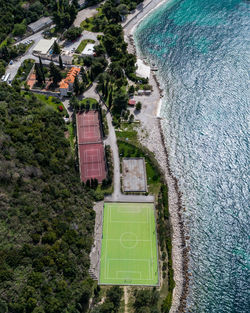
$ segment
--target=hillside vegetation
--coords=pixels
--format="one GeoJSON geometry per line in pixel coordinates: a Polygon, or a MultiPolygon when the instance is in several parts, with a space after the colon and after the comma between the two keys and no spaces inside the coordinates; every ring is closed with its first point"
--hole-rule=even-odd
{"type": "Polygon", "coordinates": [[[92,191],[84,189],[79,180],[69,142],[64,135],[66,128],[63,120],[59,113],[44,104],[36,96],[25,97],[7,85],[1,83],[0,88],[0,312],[8,312],[12,313],[30,312],[39,313],[84,312],[90,296],[93,282],[88,276],[89,260],[88,254],[91,248],[95,215],[92,209],[92,191]]]}

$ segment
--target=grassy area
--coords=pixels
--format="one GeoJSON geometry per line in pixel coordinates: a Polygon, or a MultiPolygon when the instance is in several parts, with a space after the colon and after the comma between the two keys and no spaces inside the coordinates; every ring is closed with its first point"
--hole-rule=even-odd
{"type": "Polygon", "coordinates": [[[120,124],[120,126],[119,130],[116,130],[116,135],[118,139],[122,139],[134,144],[138,144],[137,129],[136,131],[137,125],[136,123],[132,123],[124,122],[120,124]]]}
{"type": "Polygon", "coordinates": [[[96,99],[92,98],[84,98],[81,102],[80,100],[80,105],[84,106],[86,109],[89,105],[89,108],[87,109],[93,110],[91,109],[96,109],[97,105],[98,105],[98,101],[96,99]]]}
{"type": "Polygon", "coordinates": [[[75,148],[75,140],[74,131],[72,123],[68,123],[70,124],[67,124],[68,132],[69,132],[69,136],[68,140],[69,138],[71,148],[74,154],[75,148]]]}
{"type": "Polygon", "coordinates": [[[88,43],[93,43],[94,45],[95,41],[91,39],[85,39],[84,41],[83,39],[77,48],[75,52],[76,53],[81,53],[84,49],[88,43]]]}
{"type": "Polygon", "coordinates": [[[112,284],[153,285],[157,285],[158,281],[158,275],[157,252],[155,226],[154,207],[154,203],[105,203],[103,214],[103,234],[100,267],[100,284],[112,284]],[[145,223],[151,225],[145,229],[145,223]],[[127,259],[131,260],[129,263],[127,259]]]}
{"type": "MultiPolygon", "coordinates": [[[[63,104],[58,98],[50,96],[48,96],[40,94],[30,93],[24,91],[21,93],[25,94],[26,99],[27,98],[31,98],[33,96],[40,100],[40,101],[46,105],[47,105],[53,108],[55,111],[60,112],[63,116],[67,116],[67,112],[63,104]],[[59,110],[59,106],[62,106],[63,110],[61,111],[59,110]]],[[[73,132],[73,129],[72,130],[73,132]]]]}

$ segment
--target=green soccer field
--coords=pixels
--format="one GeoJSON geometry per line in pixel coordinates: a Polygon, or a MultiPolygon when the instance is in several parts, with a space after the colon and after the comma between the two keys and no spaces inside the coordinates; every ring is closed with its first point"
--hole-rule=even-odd
{"type": "Polygon", "coordinates": [[[148,285],[153,286],[158,285],[158,273],[157,246],[154,211],[154,203],[105,203],[103,217],[103,231],[101,251],[99,284],[126,285],[148,285]]]}

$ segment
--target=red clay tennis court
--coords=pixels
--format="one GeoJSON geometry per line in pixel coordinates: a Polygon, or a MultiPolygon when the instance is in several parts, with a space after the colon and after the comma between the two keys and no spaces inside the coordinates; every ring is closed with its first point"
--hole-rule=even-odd
{"type": "Polygon", "coordinates": [[[98,112],[96,111],[90,111],[86,112],[77,114],[77,124],[78,140],[78,144],[100,142],[101,140],[101,136],[99,120],[98,112]]]}
{"type": "Polygon", "coordinates": [[[87,144],[79,145],[79,152],[80,166],[81,180],[85,182],[89,179],[93,178],[97,178],[98,182],[102,182],[102,180],[106,178],[105,162],[104,157],[104,149],[102,143],[97,143],[95,144],[87,144]]]}
{"type": "Polygon", "coordinates": [[[80,170],[81,180],[85,182],[88,180],[96,178],[100,182],[106,178],[105,157],[101,134],[99,120],[99,116],[97,111],[90,111],[86,112],[77,114],[76,118],[77,124],[78,144],[79,156],[80,170]]]}

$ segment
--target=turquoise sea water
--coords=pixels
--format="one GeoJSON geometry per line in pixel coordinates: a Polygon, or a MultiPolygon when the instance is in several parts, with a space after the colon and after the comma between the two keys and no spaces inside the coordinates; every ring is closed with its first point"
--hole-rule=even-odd
{"type": "Polygon", "coordinates": [[[166,93],[165,100],[160,112],[164,122],[164,132],[166,137],[171,169],[178,179],[183,196],[183,203],[186,209],[184,219],[190,233],[190,269],[192,277],[188,299],[188,308],[190,312],[227,312],[250,312],[250,251],[249,236],[250,232],[249,203],[249,112],[250,26],[250,2],[238,0],[182,0],[166,3],[150,15],[140,24],[135,33],[136,42],[143,54],[150,60],[155,62],[159,68],[159,74],[166,93]]]}

